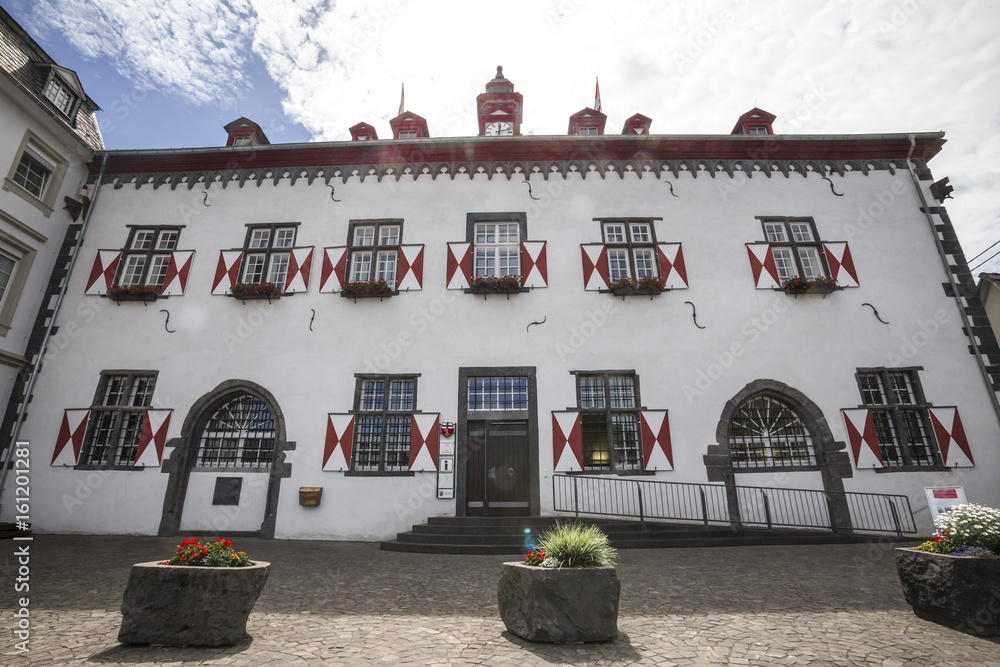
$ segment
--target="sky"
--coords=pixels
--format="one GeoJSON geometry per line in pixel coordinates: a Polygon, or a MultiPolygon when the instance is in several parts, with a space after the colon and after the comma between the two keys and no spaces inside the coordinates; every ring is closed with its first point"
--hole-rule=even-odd
{"type": "MultiPolygon", "coordinates": [[[[398,113],[401,87],[405,84],[407,109],[426,118],[432,137],[476,135],[475,99],[499,66],[524,96],[523,134],[566,134],[569,115],[593,104],[598,77],[608,133],[619,133],[625,119],[638,111],[651,118],[653,134],[728,134],[741,114],[756,106],[778,115],[773,128],[778,134],[847,134],[945,131],[948,143],[930,165],[936,180],[948,176],[955,192],[946,205],[972,267],[999,251],[1000,215],[1000,46],[1000,3],[983,0],[837,0],[813,1],[709,0],[686,2],[674,0],[509,0],[503,3],[438,0],[3,0],[3,6],[59,64],[77,71],[89,95],[103,108],[97,117],[108,149],[167,148],[225,145],[224,125],[243,115],[259,123],[272,143],[348,140],[350,126],[362,121],[373,124],[381,137],[391,137],[388,121],[398,113]]],[[[972,272],[1000,271],[1000,255],[972,272]]]]}

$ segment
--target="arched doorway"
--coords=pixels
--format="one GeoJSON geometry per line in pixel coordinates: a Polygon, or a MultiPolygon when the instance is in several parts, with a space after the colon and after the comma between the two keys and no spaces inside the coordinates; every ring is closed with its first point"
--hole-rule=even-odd
{"type": "Polygon", "coordinates": [[[738,522],[741,515],[739,496],[735,488],[741,485],[738,478],[741,473],[780,473],[788,475],[785,487],[796,488],[795,473],[819,472],[823,490],[831,493],[827,494],[833,526],[838,530],[850,530],[851,522],[842,479],[854,476],[844,441],[835,441],[821,409],[801,392],[783,383],[772,380],[761,379],[751,382],[726,403],[716,430],[717,444],[710,446],[704,458],[709,481],[726,483],[730,515],[738,522]]]}
{"type": "Polygon", "coordinates": [[[295,445],[286,441],[283,416],[273,396],[257,384],[242,380],[231,380],[223,383],[194,403],[182,428],[182,436],[167,444],[175,447],[170,459],[163,464],[164,471],[170,474],[159,531],[160,535],[194,532],[234,535],[254,534],[273,538],[280,480],[290,475],[290,465],[284,462],[285,452],[295,445]]]}

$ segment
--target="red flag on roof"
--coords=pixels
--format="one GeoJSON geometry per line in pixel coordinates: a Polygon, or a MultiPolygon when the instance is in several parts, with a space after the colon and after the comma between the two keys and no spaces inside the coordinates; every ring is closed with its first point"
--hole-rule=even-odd
{"type": "Polygon", "coordinates": [[[599,88],[599,83],[595,76],[595,81],[597,81],[596,86],[595,95],[594,110],[601,112],[601,100],[599,88]]]}
{"type": "Polygon", "coordinates": [[[405,110],[405,84],[401,84],[401,93],[400,104],[399,109],[397,115],[401,115],[405,110]]]}

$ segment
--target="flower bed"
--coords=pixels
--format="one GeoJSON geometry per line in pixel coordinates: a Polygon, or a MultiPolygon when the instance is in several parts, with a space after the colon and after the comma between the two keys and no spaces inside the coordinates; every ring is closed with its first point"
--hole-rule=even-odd
{"type": "Polygon", "coordinates": [[[247,283],[235,283],[231,289],[231,296],[235,298],[243,300],[252,299],[275,299],[281,297],[281,289],[277,284],[270,282],[251,282],[247,283]]]}

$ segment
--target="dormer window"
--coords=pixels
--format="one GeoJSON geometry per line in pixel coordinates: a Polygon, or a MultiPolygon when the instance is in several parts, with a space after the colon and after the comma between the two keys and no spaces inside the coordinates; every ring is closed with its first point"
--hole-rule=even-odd
{"type": "Polygon", "coordinates": [[[598,127],[589,126],[579,127],[579,135],[599,135],[598,127]]]}
{"type": "Polygon", "coordinates": [[[756,107],[739,117],[737,122],[731,133],[733,135],[748,135],[752,136],[767,135],[773,134],[772,125],[777,116],[756,107]]]}
{"type": "Polygon", "coordinates": [[[746,135],[768,135],[767,127],[758,126],[746,126],[746,135]]]}
{"type": "Polygon", "coordinates": [[[233,147],[247,146],[251,145],[252,137],[247,135],[248,136],[240,136],[234,137],[233,142],[233,147]]]}
{"type": "Polygon", "coordinates": [[[75,96],[67,86],[62,83],[54,73],[50,73],[48,81],[43,91],[44,96],[52,102],[64,115],[69,116],[75,101],[75,96]]]}
{"type": "Polygon", "coordinates": [[[418,134],[417,130],[400,130],[398,138],[403,139],[413,139],[417,138],[418,134]]]}

